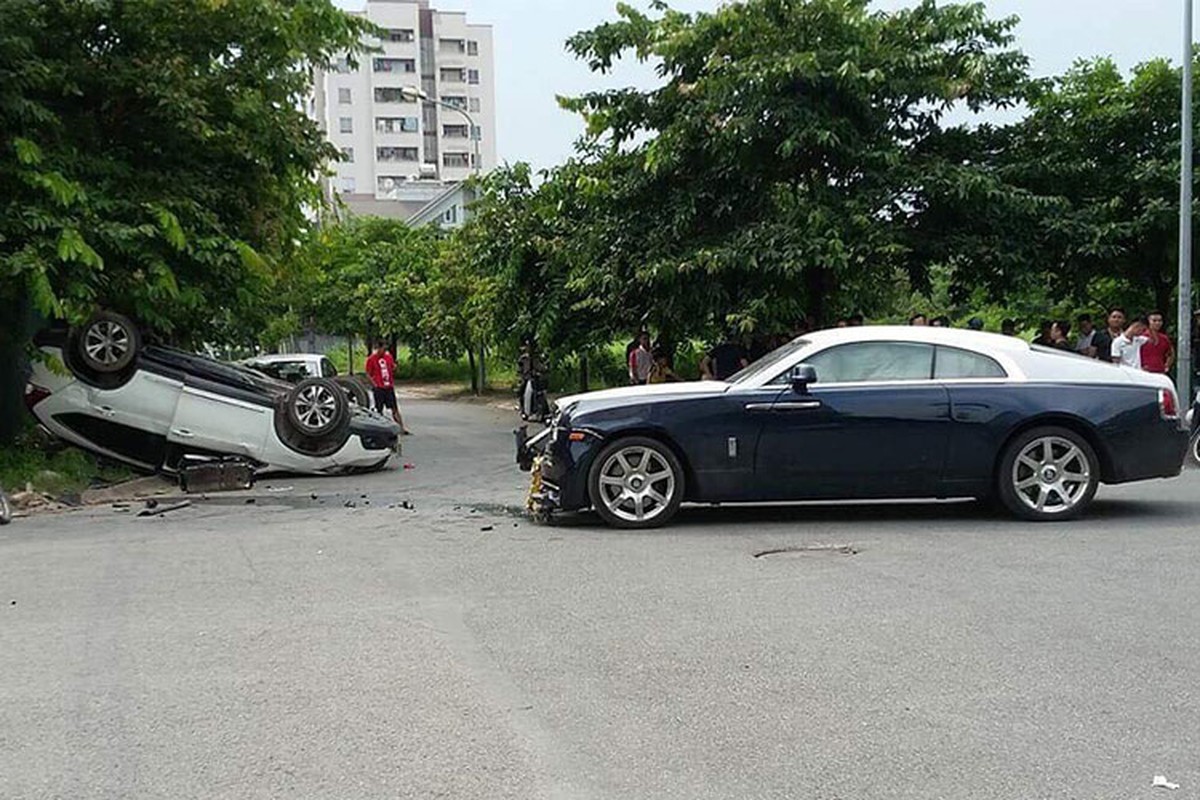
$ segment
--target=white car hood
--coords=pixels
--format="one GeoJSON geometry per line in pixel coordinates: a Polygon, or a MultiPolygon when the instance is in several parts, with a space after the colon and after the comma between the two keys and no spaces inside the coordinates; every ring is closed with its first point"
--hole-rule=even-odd
{"type": "Polygon", "coordinates": [[[730,385],[722,381],[696,381],[694,382],[679,382],[625,387],[572,395],[559,398],[556,402],[557,407],[562,409],[581,401],[606,401],[626,399],[633,400],[640,398],[667,396],[679,394],[697,395],[702,394],[721,394],[729,389],[730,385]]]}

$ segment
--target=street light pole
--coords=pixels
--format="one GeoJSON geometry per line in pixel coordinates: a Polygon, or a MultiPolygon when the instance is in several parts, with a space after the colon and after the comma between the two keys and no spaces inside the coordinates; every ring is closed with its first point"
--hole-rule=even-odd
{"type": "Polygon", "coordinates": [[[1182,70],[1181,127],[1180,219],[1179,226],[1178,366],[1177,383],[1183,405],[1191,405],[1192,360],[1191,343],[1192,246],[1193,128],[1192,98],[1193,94],[1193,0],[1184,0],[1184,45],[1182,70]]]}
{"type": "MultiPolygon", "coordinates": [[[[468,136],[473,142],[473,173],[477,178],[481,173],[480,144],[480,138],[475,135],[477,126],[474,119],[467,110],[459,106],[431,96],[421,88],[411,86],[401,87],[401,93],[429,103],[437,105],[460,114],[466,119],[468,127],[468,136]]],[[[478,381],[481,394],[485,390],[487,377],[485,348],[481,342],[479,349],[478,381]]]]}

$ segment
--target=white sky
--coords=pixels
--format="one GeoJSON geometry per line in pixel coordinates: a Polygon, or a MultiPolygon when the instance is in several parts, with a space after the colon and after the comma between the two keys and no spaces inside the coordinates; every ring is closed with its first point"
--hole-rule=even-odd
{"type": "MultiPolygon", "coordinates": [[[[578,118],[558,108],[555,95],[573,95],[592,90],[631,85],[654,86],[654,75],[647,69],[628,66],[609,76],[594,75],[565,51],[564,41],[575,32],[615,18],[616,0],[431,0],[434,8],[465,11],[471,21],[493,24],[496,50],[499,154],[501,161],[528,161],[538,168],[551,166],[567,158],[583,128],[578,118]]],[[[1177,63],[1182,50],[1182,0],[987,0],[993,18],[1017,14],[1022,20],[1017,30],[1017,45],[1030,57],[1035,75],[1060,73],[1078,59],[1108,54],[1126,69],[1151,58],[1167,56],[1177,63]]],[[[711,10],[721,5],[720,0],[675,0],[670,5],[682,11],[711,10]]],[[[893,9],[911,5],[913,0],[875,0],[875,7],[893,9]]],[[[334,0],[344,8],[362,8],[363,0],[334,0]]],[[[644,0],[633,4],[646,7],[644,0]]]]}

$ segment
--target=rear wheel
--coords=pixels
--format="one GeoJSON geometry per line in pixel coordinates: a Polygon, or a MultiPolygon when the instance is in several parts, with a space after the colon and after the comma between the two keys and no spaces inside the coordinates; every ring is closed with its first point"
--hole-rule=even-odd
{"type": "Polygon", "coordinates": [[[137,356],[141,343],[137,328],[127,317],[111,312],[98,312],[80,329],[76,341],[77,354],[82,364],[92,372],[103,375],[118,373],[128,368],[137,356]]]}
{"type": "Polygon", "coordinates": [[[996,478],[998,494],[1007,509],[1018,517],[1033,521],[1069,520],[1080,516],[1093,501],[1100,479],[1099,462],[1092,447],[1083,437],[1068,429],[1059,427],[1043,427],[1030,430],[1016,437],[1005,449],[996,478]]]}
{"type": "Polygon", "coordinates": [[[0,525],[6,525],[10,523],[12,519],[12,507],[8,497],[4,491],[0,488],[0,525]]]}
{"type": "Polygon", "coordinates": [[[1197,429],[1192,435],[1189,446],[1189,454],[1194,465],[1200,466],[1200,429],[1197,429]]]}
{"type": "Polygon", "coordinates": [[[664,525],[677,513],[684,494],[684,474],[681,464],[673,452],[659,441],[644,437],[630,437],[615,441],[600,452],[589,474],[589,494],[596,512],[611,526],[626,529],[646,529],[664,525]]]}

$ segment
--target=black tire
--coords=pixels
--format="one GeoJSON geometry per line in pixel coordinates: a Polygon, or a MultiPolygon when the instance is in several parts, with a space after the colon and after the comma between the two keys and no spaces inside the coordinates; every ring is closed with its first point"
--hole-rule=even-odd
{"type": "Polygon", "coordinates": [[[1192,435],[1189,444],[1189,456],[1194,466],[1200,466],[1200,429],[1197,429],[1192,435]]]}
{"type": "Polygon", "coordinates": [[[593,462],[588,479],[589,496],[597,513],[609,526],[621,529],[646,529],[659,527],[669,522],[677,513],[685,493],[685,474],[681,464],[670,448],[655,439],[633,436],[616,440],[604,447],[593,462]],[[615,480],[623,481],[620,486],[615,480]]]}
{"type": "Polygon", "coordinates": [[[350,398],[351,402],[360,407],[368,409],[371,408],[371,399],[366,389],[359,381],[352,377],[348,376],[339,376],[333,380],[347,392],[350,398]]]}
{"type": "Polygon", "coordinates": [[[134,363],[141,348],[140,334],[135,324],[127,317],[112,312],[102,311],[93,315],[71,339],[79,365],[94,374],[102,376],[122,373],[134,363]]]}
{"type": "Polygon", "coordinates": [[[12,507],[8,497],[1,489],[0,491],[0,525],[6,525],[10,523],[12,519],[12,507]]]}
{"type": "Polygon", "coordinates": [[[345,428],[350,420],[350,400],[339,384],[324,378],[311,378],[301,381],[285,397],[285,412],[290,426],[303,437],[316,439],[327,437],[345,428]]]}
{"type": "Polygon", "coordinates": [[[1100,465],[1093,448],[1082,436],[1069,429],[1055,426],[1033,428],[1018,435],[1006,447],[1000,460],[996,482],[997,496],[1010,513],[1022,519],[1039,522],[1072,520],[1083,514],[1092,503],[1100,481],[1100,465]]]}

